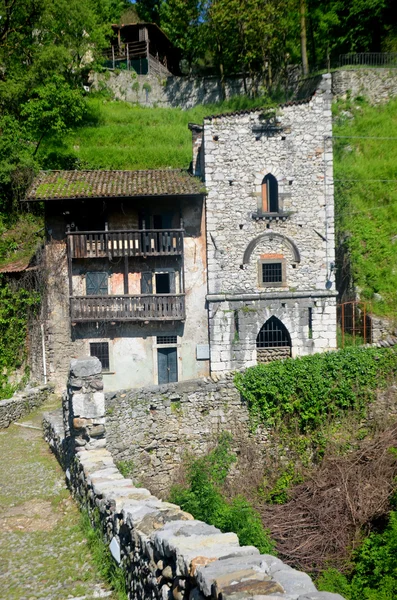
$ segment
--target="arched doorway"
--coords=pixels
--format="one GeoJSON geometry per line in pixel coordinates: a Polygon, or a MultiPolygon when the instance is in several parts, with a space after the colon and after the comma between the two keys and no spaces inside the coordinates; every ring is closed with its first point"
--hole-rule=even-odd
{"type": "Polygon", "coordinates": [[[288,330],[281,321],[274,316],[271,316],[265,323],[260,330],[256,338],[257,356],[257,363],[265,363],[281,359],[289,358],[291,355],[291,339],[288,330]]]}

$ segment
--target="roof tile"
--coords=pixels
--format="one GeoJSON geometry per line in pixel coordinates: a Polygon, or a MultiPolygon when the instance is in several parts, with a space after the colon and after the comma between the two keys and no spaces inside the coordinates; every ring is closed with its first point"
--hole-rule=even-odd
{"type": "Polygon", "coordinates": [[[32,201],[90,198],[104,198],[179,195],[196,195],[203,194],[203,183],[197,178],[190,175],[187,171],[167,169],[168,170],[136,171],[107,171],[103,170],[83,171],[43,171],[36,177],[28,191],[25,200],[32,201]]]}

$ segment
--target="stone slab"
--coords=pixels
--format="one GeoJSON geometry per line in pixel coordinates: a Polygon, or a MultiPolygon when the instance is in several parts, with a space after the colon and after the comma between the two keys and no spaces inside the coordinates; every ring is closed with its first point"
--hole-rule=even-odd
{"type": "Polygon", "coordinates": [[[101,363],[97,357],[85,357],[71,360],[70,365],[70,375],[75,378],[85,377],[100,374],[102,371],[102,367],[101,363]]]}

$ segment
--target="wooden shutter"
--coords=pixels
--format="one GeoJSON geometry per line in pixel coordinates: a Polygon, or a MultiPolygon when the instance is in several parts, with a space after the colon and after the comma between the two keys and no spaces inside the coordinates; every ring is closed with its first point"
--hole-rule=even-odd
{"type": "Polygon", "coordinates": [[[170,271],[169,274],[169,281],[170,293],[175,294],[176,292],[176,275],[175,271],[170,271]]]}
{"type": "Polygon", "coordinates": [[[86,295],[108,295],[108,273],[104,272],[86,272],[86,295]]]}
{"type": "Polygon", "coordinates": [[[172,229],[173,212],[168,212],[162,215],[162,229],[172,229]]]}
{"type": "Polygon", "coordinates": [[[141,277],[141,294],[151,294],[153,293],[152,278],[152,272],[150,271],[148,272],[142,272],[141,277]]]}

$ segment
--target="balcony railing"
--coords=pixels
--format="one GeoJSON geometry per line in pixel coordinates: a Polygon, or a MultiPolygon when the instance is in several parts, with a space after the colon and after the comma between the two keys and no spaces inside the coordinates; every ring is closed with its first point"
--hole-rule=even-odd
{"type": "Polygon", "coordinates": [[[100,231],[89,231],[67,232],[69,254],[70,258],[101,258],[151,256],[175,256],[183,254],[183,229],[166,230],[162,229],[152,229],[148,230],[122,230],[100,231]]]}
{"type": "Polygon", "coordinates": [[[143,295],[101,296],[75,296],[70,298],[70,304],[71,318],[72,322],[105,321],[146,321],[169,320],[185,320],[185,294],[165,294],[161,295],[145,294],[143,295]]]}

